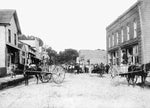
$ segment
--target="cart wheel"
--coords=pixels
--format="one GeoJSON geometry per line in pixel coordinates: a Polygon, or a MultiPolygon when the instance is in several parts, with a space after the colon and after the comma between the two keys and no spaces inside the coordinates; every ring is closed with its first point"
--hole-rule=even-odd
{"type": "Polygon", "coordinates": [[[57,84],[58,84],[62,83],[65,77],[65,72],[64,68],[60,66],[56,66],[52,74],[53,81],[57,84]]]}
{"type": "Polygon", "coordinates": [[[50,81],[49,80],[53,77],[52,76],[51,72],[50,74],[46,73],[42,73],[44,74],[41,74],[41,79],[40,79],[42,83],[46,83],[50,81]]]}

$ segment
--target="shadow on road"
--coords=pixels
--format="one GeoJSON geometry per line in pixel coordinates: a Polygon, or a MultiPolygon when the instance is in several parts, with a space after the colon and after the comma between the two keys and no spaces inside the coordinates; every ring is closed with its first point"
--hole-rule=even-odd
{"type": "MultiPolygon", "coordinates": [[[[0,85],[0,90],[2,90],[6,89],[13,88],[20,85],[24,83],[25,78],[24,77],[19,79],[14,79],[14,80],[3,83],[0,85]]],[[[28,78],[30,79],[34,77],[32,76],[30,77],[28,78]]]]}

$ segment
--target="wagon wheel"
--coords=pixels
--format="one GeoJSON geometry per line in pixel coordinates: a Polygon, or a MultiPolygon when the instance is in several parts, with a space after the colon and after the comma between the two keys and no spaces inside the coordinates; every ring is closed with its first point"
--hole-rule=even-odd
{"type": "Polygon", "coordinates": [[[46,83],[50,81],[49,80],[52,78],[52,74],[50,73],[43,73],[42,75],[41,73],[41,78],[40,79],[42,83],[46,83]]]}
{"type": "Polygon", "coordinates": [[[64,68],[60,66],[56,66],[53,71],[52,75],[53,81],[57,84],[58,84],[62,83],[65,77],[65,72],[64,68]]]}

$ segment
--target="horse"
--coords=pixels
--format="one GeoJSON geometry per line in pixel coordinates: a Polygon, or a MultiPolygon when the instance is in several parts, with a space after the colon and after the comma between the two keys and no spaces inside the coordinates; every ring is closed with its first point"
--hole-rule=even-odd
{"type": "Polygon", "coordinates": [[[150,71],[150,63],[145,63],[147,64],[137,65],[130,65],[128,68],[128,72],[137,71],[139,71],[139,73],[135,74],[128,74],[128,84],[131,79],[132,81],[133,82],[136,75],[139,76],[141,76],[141,82],[144,86],[146,78],[148,74],[148,71],[150,71]]]}
{"type": "MultiPolygon", "coordinates": [[[[140,72],[138,73],[142,72],[142,67],[141,66],[133,65],[129,65],[127,69],[128,69],[128,73],[132,72],[130,73],[132,74],[128,74],[127,79],[128,84],[129,86],[131,80],[134,85],[135,80],[134,80],[136,75],[138,74],[133,74],[133,72],[138,71],[140,72]]],[[[142,76],[141,75],[141,77],[142,77],[142,76]]]]}
{"type": "Polygon", "coordinates": [[[103,67],[99,65],[95,65],[93,69],[92,68],[92,73],[96,73],[100,75],[100,77],[102,77],[104,69],[103,71],[103,67]]]}
{"type": "Polygon", "coordinates": [[[75,65],[74,68],[74,73],[77,74],[82,73],[82,69],[79,65],[75,65]]]}
{"type": "Polygon", "coordinates": [[[143,73],[141,79],[143,84],[145,84],[145,81],[148,74],[148,71],[150,71],[150,63],[147,63],[142,65],[143,73]]]}
{"type": "Polygon", "coordinates": [[[38,67],[38,66],[34,64],[30,64],[30,65],[25,67],[24,75],[25,79],[25,85],[28,85],[29,84],[28,79],[29,81],[29,76],[31,75],[35,75],[37,81],[36,82],[37,85],[38,83],[39,78],[42,79],[42,76],[40,72],[43,71],[42,70],[42,69],[38,67]],[[35,72],[38,71],[39,71],[39,72],[35,72]],[[31,72],[28,72],[29,71],[31,72]]]}

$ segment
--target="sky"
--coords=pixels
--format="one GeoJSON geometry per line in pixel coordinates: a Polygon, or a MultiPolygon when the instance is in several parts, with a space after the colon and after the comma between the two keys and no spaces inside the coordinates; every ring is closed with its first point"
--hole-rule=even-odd
{"type": "Polygon", "coordinates": [[[111,23],[124,12],[134,4],[137,0],[0,0],[1,4],[1,9],[15,9],[17,12],[22,33],[28,36],[28,35],[32,35],[40,38],[43,40],[44,44],[49,46],[53,49],[59,52],[64,50],[70,48],[78,50],[85,49],[93,50],[100,49],[106,49],[106,27],[111,23]]]}

